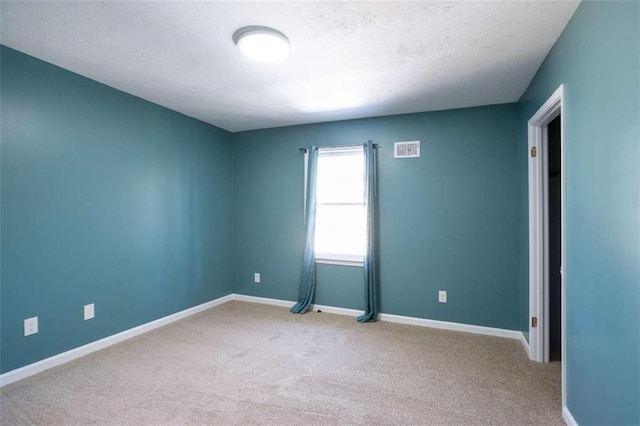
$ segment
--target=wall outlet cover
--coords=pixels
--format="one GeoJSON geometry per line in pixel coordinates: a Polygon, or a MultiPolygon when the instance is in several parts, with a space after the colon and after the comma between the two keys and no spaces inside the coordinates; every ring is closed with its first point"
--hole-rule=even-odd
{"type": "Polygon", "coordinates": [[[440,303],[447,303],[447,291],[439,291],[438,294],[438,299],[440,303]]]}
{"type": "Polygon", "coordinates": [[[38,333],[38,317],[33,317],[24,320],[24,336],[27,336],[38,333]]]}
{"type": "Polygon", "coordinates": [[[261,282],[261,278],[260,273],[254,273],[254,281],[255,283],[259,283],[261,282]]]}
{"type": "Polygon", "coordinates": [[[95,316],[95,308],[94,304],[87,304],[89,305],[84,305],[84,320],[86,320],[93,319],[95,316]]]}

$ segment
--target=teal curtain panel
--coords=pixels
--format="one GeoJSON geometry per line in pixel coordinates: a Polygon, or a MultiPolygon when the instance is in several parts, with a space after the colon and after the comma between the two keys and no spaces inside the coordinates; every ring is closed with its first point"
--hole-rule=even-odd
{"type": "Polygon", "coordinates": [[[316,284],[316,269],[314,244],[315,240],[316,204],[317,161],[318,155],[317,148],[313,145],[309,151],[308,160],[308,168],[306,208],[305,227],[305,240],[302,265],[298,294],[298,302],[291,308],[291,312],[298,314],[302,314],[306,313],[313,300],[316,284]]]}
{"type": "Polygon", "coordinates": [[[377,196],[376,151],[371,139],[364,145],[365,159],[365,180],[367,229],[366,248],[364,260],[365,313],[356,319],[360,322],[369,322],[377,320],[378,312],[378,303],[377,290],[378,286],[377,273],[377,237],[376,233],[377,219],[376,215],[377,203],[377,196]]]}

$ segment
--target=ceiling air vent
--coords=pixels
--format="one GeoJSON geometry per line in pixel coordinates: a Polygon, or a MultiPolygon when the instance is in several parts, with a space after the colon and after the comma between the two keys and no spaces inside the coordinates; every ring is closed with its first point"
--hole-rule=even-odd
{"type": "Polygon", "coordinates": [[[394,142],[394,158],[415,158],[420,157],[420,141],[407,141],[403,142],[394,142]]]}

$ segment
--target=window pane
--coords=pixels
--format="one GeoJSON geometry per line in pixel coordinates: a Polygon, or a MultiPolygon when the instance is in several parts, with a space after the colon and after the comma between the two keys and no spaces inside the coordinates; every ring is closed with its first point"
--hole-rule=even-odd
{"type": "Polygon", "coordinates": [[[322,205],[318,204],[317,208],[315,242],[315,253],[356,255],[363,256],[365,247],[365,221],[366,217],[363,205],[322,205]]]}
{"type": "Polygon", "coordinates": [[[318,161],[317,196],[317,201],[319,204],[328,203],[362,203],[364,195],[364,156],[362,151],[344,153],[335,153],[319,154],[318,161]]]}

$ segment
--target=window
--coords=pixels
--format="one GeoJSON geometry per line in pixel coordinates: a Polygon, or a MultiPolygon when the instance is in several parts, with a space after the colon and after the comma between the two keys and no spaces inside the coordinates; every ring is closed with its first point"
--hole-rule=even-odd
{"type": "Polygon", "coordinates": [[[348,148],[322,148],[318,150],[315,248],[316,258],[320,262],[351,264],[361,264],[364,258],[366,229],[364,152],[362,147],[348,148]]]}

